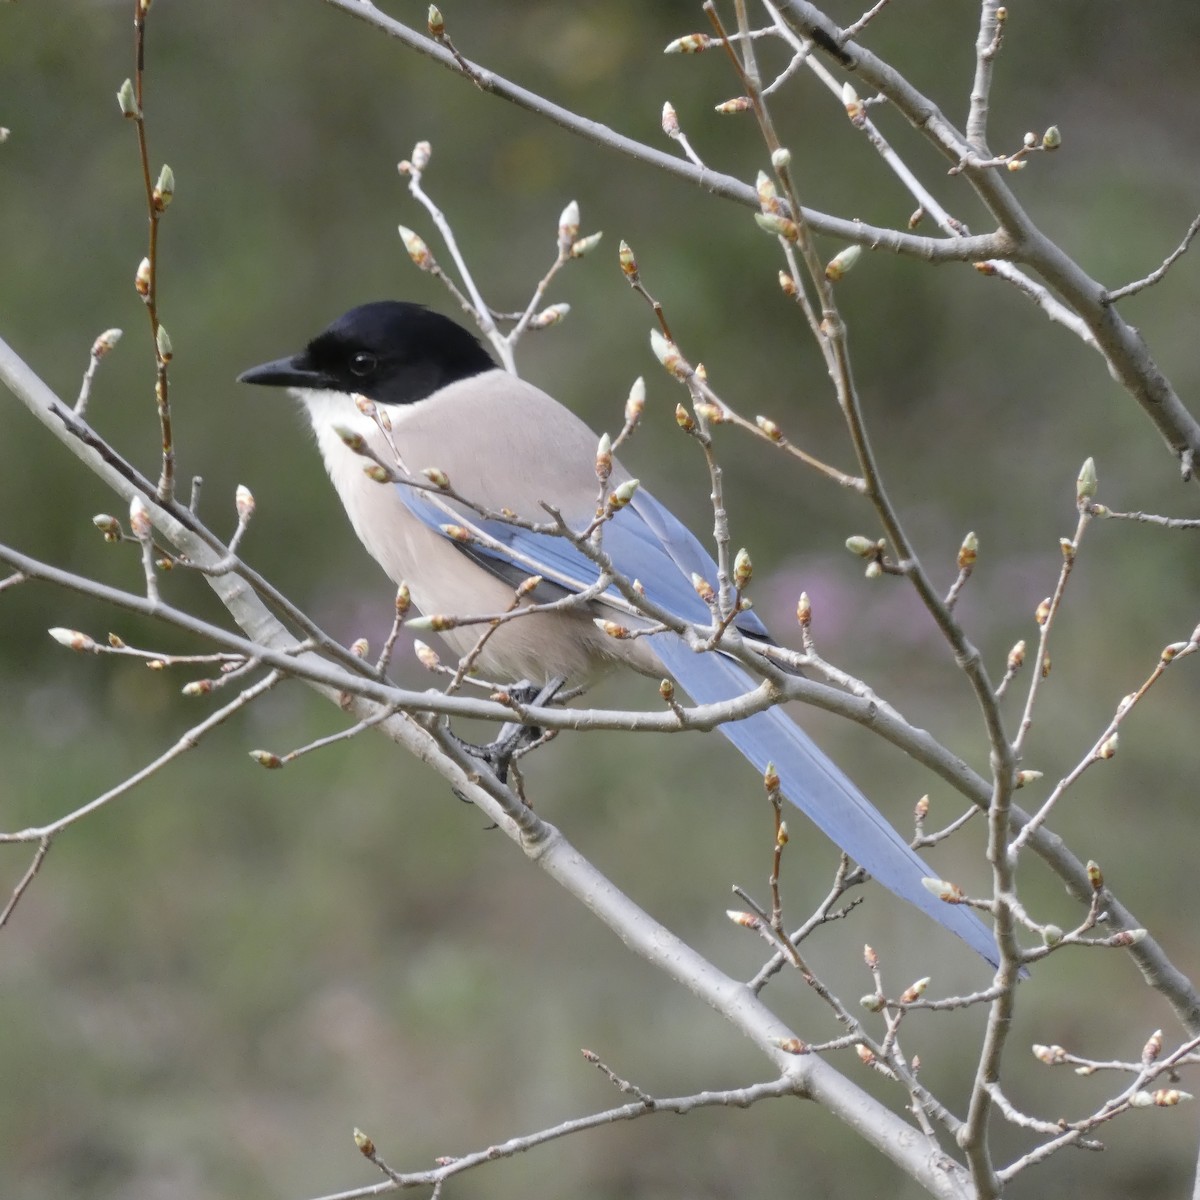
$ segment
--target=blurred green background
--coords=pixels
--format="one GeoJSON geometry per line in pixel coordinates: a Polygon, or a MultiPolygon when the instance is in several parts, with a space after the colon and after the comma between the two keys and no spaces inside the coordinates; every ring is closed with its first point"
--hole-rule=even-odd
{"type": "MultiPolygon", "coordinates": [[[[360,738],[268,775],[244,753],[259,745],[282,751],[341,727],[340,713],[299,686],[277,691],[148,784],[62,836],[0,941],[0,1194],[6,1199],[308,1197],[377,1180],[349,1137],[361,1125],[397,1169],[414,1169],[622,1099],[577,1053],[582,1045],[658,1096],[763,1078],[763,1061],[705,1007],[634,957],[426,772],[379,738],[360,738]]],[[[628,239],[684,350],[742,412],[772,414],[805,447],[847,467],[852,462],[817,354],[776,287],[777,251],[744,210],[601,150],[490,97],[319,1],[158,0],[151,13],[146,99],[152,159],[172,164],[179,188],[162,228],[161,313],[176,348],[171,380],[182,474],[205,476],[204,513],[217,530],[233,529],[233,487],[246,482],[259,501],[245,555],[341,639],[384,636],[392,588],[355,542],[288,403],[235,386],[238,370],[289,351],[355,302],[398,295],[451,308],[434,283],[410,267],[394,228],[410,224],[441,249],[394,167],[422,137],[435,147],[426,187],[447,213],[491,303],[518,309],[551,259],[558,213],[574,197],[602,247],[562,274],[549,299],[573,305],[567,324],[522,343],[522,373],[614,432],[633,376],[648,376],[647,419],[625,460],[701,533],[709,524],[703,463],[669,416],[679,395],[647,351],[650,314],[616,269],[617,240],[628,239]]],[[[839,288],[878,454],[929,567],[948,586],[961,535],[978,531],[982,561],[959,609],[996,675],[1056,577],[1080,462],[1094,454],[1109,506],[1193,515],[1197,506],[1154,431],[1090,352],[1005,285],[969,270],[869,255],[839,288]]],[[[135,140],[113,97],[132,67],[131,0],[28,0],[0,7],[0,237],[0,331],[63,396],[75,395],[93,336],[114,324],[128,331],[93,391],[92,421],[150,474],[157,471],[150,338],[131,280],[146,240],[135,140]]],[[[1197,208],[1200,125],[1192,2],[1014,4],[991,105],[995,150],[1057,122],[1065,145],[1011,180],[1038,222],[1105,284],[1142,276],[1175,246],[1197,208]]],[[[752,974],[761,950],[722,916],[733,881],[764,893],[770,824],[755,778],[720,739],[562,737],[528,768],[538,807],[636,898],[734,974],[752,974]]],[[[799,590],[812,593],[819,646],[983,770],[987,753],[965,683],[903,585],[865,579],[841,542],[875,528],[862,502],[730,430],[719,436],[736,539],[754,553],[758,610],[787,639],[799,590]]],[[[203,716],[208,704],[179,697],[185,676],[68,655],[43,634],[61,624],[169,650],[186,640],[32,584],[0,596],[0,827],[49,821],[125,777],[203,716]]],[[[559,102],[658,146],[664,99],[711,166],[750,179],[766,160],[748,119],[711,111],[738,89],[721,55],[661,58],[662,44],[705,23],[697,4],[458,2],[443,9],[461,51],[559,102]]],[[[455,1196],[726,1197],[917,1195],[820,1110],[777,1102],[742,1111],[655,1118],[565,1141],[454,1181],[455,1196]]],[[[1200,615],[1196,537],[1110,522],[1089,531],[1053,647],[1054,665],[1026,762],[1055,781],[1076,762],[1168,642],[1187,637],[1200,615]]],[[[1194,918],[1197,671],[1189,661],[1127,723],[1117,759],[1087,774],[1053,822],[1081,856],[1100,859],[1112,883],[1185,971],[1200,969],[1194,918]]],[[[1132,1057],[1171,1014],[1122,955],[1058,955],[1023,990],[1005,1089],[1044,1118],[1083,1113],[1115,1085],[1037,1066],[1025,1046],[1052,1041],[1097,1058],[1132,1057]]],[[[0,538],[70,568],[137,589],[134,555],[104,546],[88,519],[114,502],[17,404],[0,399],[0,538]]],[[[807,204],[900,227],[914,205],[816,82],[802,73],[775,104],[807,204]]],[[[1062,1155],[1012,1187],[1013,1196],[1162,1197],[1187,1186],[1197,1118],[1183,1109],[1140,1113],[1107,1129],[1108,1155],[1062,1155]]],[[[813,939],[810,960],[849,999],[869,989],[858,947],[877,946],[891,992],[928,973],[938,994],[982,985],[987,975],[962,949],[874,889],[852,923],[813,939]]],[[[961,122],[970,86],[976,5],[910,0],[884,11],[867,40],[961,122]]],[[[804,721],[900,826],[927,789],[939,822],[959,811],[947,790],[861,731],[806,713],[804,721]]],[[[1197,394],[1195,261],[1186,257],[1161,286],[1123,304],[1184,399],[1197,394]]],[[[967,1095],[981,1013],[907,1022],[927,1082],[954,1107],[967,1095]]],[[[957,215],[982,232],[987,218],[920,139],[882,108],[880,126],[957,215]]],[[[824,892],[835,859],[798,819],[784,879],[793,918],[824,892]]],[[[839,1033],[796,978],[781,977],[767,995],[805,1039],[839,1033]]],[[[1070,926],[1079,915],[1044,869],[1029,861],[1022,893],[1037,916],[1070,926]]],[[[978,827],[930,859],[969,887],[985,887],[978,827]]],[[[201,582],[173,575],[163,584],[170,599],[221,619],[201,582]]],[[[653,703],[647,685],[607,685],[599,701],[653,703]]],[[[3,894],[27,866],[26,848],[0,853],[3,894]]],[[[836,1065],[894,1104],[901,1099],[844,1055],[836,1065]]],[[[425,3],[392,0],[388,12],[421,26],[425,3]]],[[[429,680],[406,655],[395,674],[413,687],[429,680]]],[[[1002,1131],[1001,1159],[1030,1142],[1002,1131]]],[[[839,0],[828,11],[848,24],[859,8],[839,0]]]]}

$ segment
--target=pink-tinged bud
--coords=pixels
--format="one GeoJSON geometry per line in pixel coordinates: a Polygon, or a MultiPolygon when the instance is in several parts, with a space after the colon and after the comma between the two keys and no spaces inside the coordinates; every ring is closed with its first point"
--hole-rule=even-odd
{"type": "Polygon", "coordinates": [[[376,1149],[372,1139],[360,1129],[356,1128],[353,1131],[353,1136],[356,1146],[365,1157],[374,1157],[376,1153],[376,1149]]]}
{"type": "Polygon", "coordinates": [[[1166,1088],[1153,1091],[1140,1090],[1134,1093],[1129,1100],[1131,1107],[1140,1108],[1155,1106],[1160,1107],[1173,1107],[1183,1102],[1192,1100],[1194,1095],[1175,1088],[1166,1088]]]}
{"type": "Polygon", "coordinates": [[[930,798],[927,793],[919,799],[914,808],[914,815],[917,822],[923,822],[926,818],[930,810],[930,798]]]}
{"type": "Polygon", "coordinates": [[[122,116],[129,119],[138,117],[139,113],[132,81],[127,78],[120,87],[116,95],[122,116]]]}
{"type": "Polygon", "coordinates": [[[922,883],[924,887],[939,899],[944,902],[953,904],[962,903],[965,898],[965,894],[960,886],[949,881],[931,878],[923,878],[922,883]]]}
{"type": "Polygon", "coordinates": [[[280,756],[267,750],[258,749],[248,752],[249,756],[261,766],[268,769],[276,769],[280,768],[284,765],[280,756]]]}
{"type": "Polygon", "coordinates": [[[973,568],[977,561],[979,544],[975,532],[970,532],[965,537],[960,547],[957,558],[957,564],[960,570],[965,570],[969,568],[973,568]]]}
{"type": "Polygon", "coordinates": [[[102,359],[114,349],[123,335],[123,331],[117,328],[113,328],[105,331],[96,338],[91,349],[91,356],[96,359],[102,359]]]}
{"type": "Polygon", "coordinates": [[[150,291],[151,275],[150,260],[144,257],[139,264],[135,276],[135,290],[143,299],[147,299],[150,291]]]}
{"type": "Polygon", "coordinates": [[[827,265],[824,272],[827,280],[834,282],[841,280],[856,264],[862,255],[862,247],[858,245],[852,245],[839,252],[827,265]]]}
{"type": "Polygon", "coordinates": [[[147,505],[140,495],[136,495],[131,499],[129,517],[131,531],[140,542],[149,539],[152,534],[152,525],[147,505]]]}
{"type": "Polygon", "coordinates": [[[1034,770],[1021,770],[1016,773],[1014,786],[1016,790],[1030,785],[1043,777],[1043,772],[1034,770]]]}
{"type": "Polygon", "coordinates": [[[580,210],[577,201],[573,200],[564,207],[559,219],[558,230],[560,242],[564,247],[569,247],[578,237],[580,226],[580,210]]]}
{"type": "Polygon", "coordinates": [[[360,637],[351,643],[349,649],[351,654],[361,659],[365,659],[369,653],[369,644],[366,638],[360,637]]]}
{"type": "Polygon", "coordinates": [[[175,190],[175,180],[173,171],[169,166],[164,164],[161,169],[156,183],[152,191],[152,202],[156,211],[161,213],[171,204],[175,190]]]}
{"type": "Polygon", "coordinates": [[[370,398],[360,393],[354,393],[351,398],[359,412],[370,419],[374,419],[377,413],[377,406],[370,398]]]}
{"type": "Polygon", "coordinates": [[[355,453],[362,454],[366,449],[366,441],[363,436],[348,426],[336,425],[332,429],[346,447],[355,453]]]}
{"type": "Polygon", "coordinates": [[[571,258],[581,258],[597,246],[603,237],[602,230],[577,240],[571,244],[569,253],[571,258]]]}
{"type": "Polygon", "coordinates": [[[594,618],[593,623],[604,633],[608,636],[618,640],[627,639],[630,635],[631,631],[628,627],[612,621],[598,618],[594,618]]]}
{"type": "Polygon", "coordinates": [[[783,1052],[794,1055],[801,1055],[809,1053],[810,1048],[808,1044],[801,1039],[795,1036],[787,1038],[779,1039],[775,1040],[775,1045],[783,1052]]]}
{"type": "Polygon", "coordinates": [[[699,53],[710,48],[714,43],[714,39],[710,35],[703,33],[692,33],[671,41],[664,49],[663,54],[692,54],[699,53]]]}
{"type": "Polygon", "coordinates": [[[792,298],[798,295],[799,290],[795,280],[788,272],[780,271],[778,275],[779,286],[785,295],[792,298]]]}
{"type": "Polygon", "coordinates": [[[876,1056],[870,1048],[861,1043],[857,1043],[855,1047],[857,1055],[864,1066],[871,1066],[875,1064],[876,1060],[876,1056]]]}
{"type": "Polygon", "coordinates": [[[458,524],[448,523],[440,526],[441,530],[446,536],[455,541],[464,544],[468,544],[474,541],[474,535],[466,528],[458,524]]]}
{"type": "Polygon", "coordinates": [[[438,467],[426,467],[421,470],[421,474],[434,486],[442,490],[446,490],[450,488],[451,484],[448,475],[438,467]]]}
{"type": "Polygon", "coordinates": [[[238,484],[235,490],[235,507],[239,519],[244,522],[252,518],[255,512],[256,504],[254,497],[249,488],[244,485],[238,484]]]}
{"type": "Polygon", "coordinates": [[[676,110],[668,100],[662,107],[661,122],[663,132],[670,137],[675,137],[679,136],[681,129],[676,110]]]}
{"type": "Polygon", "coordinates": [[[92,519],[92,524],[103,534],[105,542],[114,543],[120,540],[122,533],[122,527],[117,519],[108,514],[97,514],[92,519]]]}
{"type": "Polygon", "coordinates": [[[619,264],[623,273],[631,283],[637,282],[639,275],[638,265],[635,256],[627,243],[622,239],[619,248],[619,264]]]}
{"type": "Polygon", "coordinates": [[[1163,1033],[1160,1028],[1154,1032],[1143,1047],[1141,1059],[1144,1065],[1148,1065],[1156,1061],[1161,1052],[1163,1044],[1163,1033]]]}
{"type": "Polygon", "coordinates": [[[1063,1047],[1058,1045],[1051,1045],[1033,1044],[1031,1048],[1034,1055],[1039,1061],[1047,1065],[1058,1065],[1067,1061],[1067,1053],[1063,1047]]]}
{"type": "Polygon", "coordinates": [[[807,628],[811,625],[812,615],[812,610],[811,601],[806,591],[802,592],[798,600],[796,613],[798,624],[803,628],[807,628]]]}
{"type": "Polygon", "coordinates": [[[865,964],[869,970],[874,971],[879,967],[879,957],[877,953],[870,944],[865,944],[863,950],[863,956],[865,964]]]}
{"type": "Polygon", "coordinates": [[[926,991],[931,980],[931,977],[924,977],[917,980],[908,988],[902,993],[899,999],[901,1004],[908,1004],[912,1003],[921,997],[926,991]]]}
{"type": "Polygon", "coordinates": [[[79,653],[97,653],[97,645],[93,638],[83,632],[60,627],[53,627],[48,630],[51,637],[61,645],[79,653]]]}
{"type": "Polygon", "coordinates": [[[674,414],[677,425],[686,432],[690,432],[695,429],[695,422],[693,418],[686,408],[681,404],[677,404],[675,410],[674,414]]]}
{"type": "Polygon", "coordinates": [[[1104,886],[1104,878],[1100,866],[1093,860],[1089,860],[1086,865],[1086,870],[1089,882],[1094,891],[1100,891],[1104,886]]]}
{"type": "Polygon", "coordinates": [[[547,307],[533,317],[528,324],[528,328],[532,330],[544,329],[562,322],[570,311],[570,305],[566,303],[556,303],[547,307]]]}
{"type": "Polygon", "coordinates": [[[746,549],[742,548],[736,553],[734,565],[734,579],[735,587],[740,591],[749,585],[752,575],[752,561],[746,549]]]}
{"type": "Polygon", "coordinates": [[[711,585],[699,574],[693,573],[691,577],[692,586],[700,597],[707,604],[711,605],[715,599],[715,592],[711,585]]]}
{"type": "Polygon", "coordinates": [[[1173,661],[1180,653],[1188,648],[1193,643],[1187,642],[1175,642],[1166,646],[1161,653],[1160,660],[1164,665],[1173,661]]]}
{"type": "Polygon", "coordinates": [[[727,910],[726,916],[736,925],[752,930],[756,930],[762,928],[762,921],[757,915],[749,912],[734,910],[727,910]]]}
{"type": "Polygon", "coordinates": [[[395,608],[398,618],[402,619],[406,614],[411,606],[411,595],[409,587],[406,583],[402,583],[398,588],[395,600],[395,608]]]}
{"type": "Polygon", "coordinates": [[[418,172],[426,169],[431,158],[432,151],[430,141],[422,140],[415,143],[411,156],[411,164],[418,172]]]}
{"type": "Polygon", "coordinates": [[[689,372],[689,368],[674,342],[668,339],[655,327],[650,333],[650,340],[652,351],[669,374],[680,379],[685,378],[689,372]]]}
{"type": "Polygon", "coordinates": [[[755,220],[759,227],[768,233],[782,238],[790,243],[795,243],[799,237],[799,229],[795,222],[784,216],[768,212],[759,212],[754,214],[755,220]]]}
{"type": "Polygon", "coordinates": [[[772,420],[764,416],[756,416],[755,421],[758,428],[773,442],[780,443],[784,441],[784,436],[779,426],[772,420]]]}
{"type": "Polygon", "coordinates": [[[440,656],[427,644],[419,640],[414,640],[413,647],[414,653],[421,665],[428,670],[432,671],[437,669],[440,665],[440,656]]]}
{"type": "Polygon", "coordinates": [[[380,483],[384,483],[391,482],[393,477],[391,471],[383,465],[376,463],[369,463],[363,467],[364,474],[375,482],[380,483]]]}
{"type": "Polygon", "coordinates": [[[1013,159],[1006,162],[1006,169],[1011,172],[1017,172],[1025,169],[1028,163],[1023,159],[1013,159]]]}
{"type": "Polygon", "coordinates": [[[436,264],[435,259],[424,240],[412,230],[400,224],[398,229],[407,253],[414,264],[422,271],[430,271],[436,264]]]}
{"type": "Polygon", "coordinates": [[[189,682],[180,691],[183,696],[191,698],[206,695],[211,693],[213,689],[213,682],[209,679],[202,679],[189,682]]]}
{"type": "Polygon", "coordinates": [[[852,85],[847,82],[842,85],[842,100],[847,116],[855,126],[861,126],[865,119],[865,107],[852,85]]]}
{"type": "Polygon", "coordinates": [[[747,111],[752,108],[752,102],[749,97],[743,96],[739,96],[728,100],[715,106],[715,111],[721,114],[728,114],[747,111]]]}
{"type": "Polygon", "coordinates": [[[613,462],[611,440],[608,434],[604,432],[599,439],[595,460],[595,472],[601,483],[606,482],[611,474],[613,462]]]}
{"type": "Polygon", "coordinates": [[[665,702],[669,704],[673,702],[675,695],[675,686],[672,680],[664,678],[660,683],[659,688],[660,695],[665,702]]]}
{"type": "Polygon", "coordinates": [[[1035,611],[1035,621],[1039,626],[1043,626],[1048,619],[1051,611],[1051,598],[1047,597],[1040,602],[1035,611]]]}
{"type": "Polygon", "coordinates": [[[1007,669],[1012,672],[1016,671],[1024,664],[1026,653],[1026,644],[1024,640],[1019,640],[1010,651],[1007,660],[1007,669]]]}

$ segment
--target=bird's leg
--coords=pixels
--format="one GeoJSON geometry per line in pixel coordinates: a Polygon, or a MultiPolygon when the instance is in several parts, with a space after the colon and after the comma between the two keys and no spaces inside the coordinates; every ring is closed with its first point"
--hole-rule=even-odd
{"type": "MultiPolygon", "coordinates": [[[[543,731],[538,727],[516,722],[506,722],[500,729],[495,739],[484,747],[460,740],[460,745],[470,754],[488,764],[501,782],[506,782],[509,767],[516,752],[541,737],[543,731]]],[[[558,676],[541,686],[525,679],[507,689],[510,696],[521,707],[540,707],[550,703],[565,684],[565,678],[558,676]]]]}

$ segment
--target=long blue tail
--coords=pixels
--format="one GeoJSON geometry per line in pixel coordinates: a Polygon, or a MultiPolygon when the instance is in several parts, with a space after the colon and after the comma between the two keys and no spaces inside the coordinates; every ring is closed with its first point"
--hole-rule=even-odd
{"type": "MultiPolygon", "coordinates": [[[[994,937],[970,909],[939,900],[920,881],[934,874],[839,768],[812,741],[780,708],[775,707],[743,720],[723,723],[719,729],[761,773],[773,762],[780,777],[782,793],[847,854],[896,895],[904,899],[962,938],[965,942],[994,966],[999,959],[994,937]]],[[[753,688],[756,682],[735,662],[717,653],[697,653],[671,634],[653,638],[654,649],[669,672],[697,703],[714,703],[728,700],[753,688]]]]}

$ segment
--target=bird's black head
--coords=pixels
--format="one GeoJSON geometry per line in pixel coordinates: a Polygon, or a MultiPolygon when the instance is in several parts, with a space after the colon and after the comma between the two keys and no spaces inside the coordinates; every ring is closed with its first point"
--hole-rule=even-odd
{"type": "Polygon", "coordinates": [[[252,368],[238,376],[240,382],[287,387],[330,390],[362,394],[378,403],[402,405],[423,399],[449,384],[495,368],[494,362],[472,334],[452,320],[416,304],[398,301],[380,301],[359,306],[342,315],[296,355],[252,368]]]}

